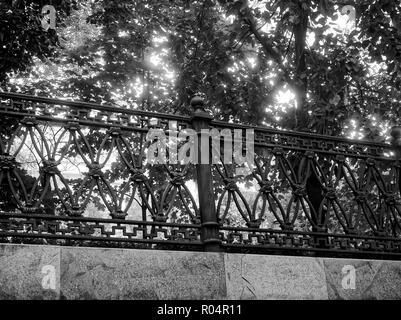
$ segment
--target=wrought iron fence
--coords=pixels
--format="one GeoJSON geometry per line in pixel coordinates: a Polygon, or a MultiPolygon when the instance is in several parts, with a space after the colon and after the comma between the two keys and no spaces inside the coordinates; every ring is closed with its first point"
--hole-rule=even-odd
{"type": "MultiPolygon", "coordinates": [[[[350,140],[313,134],[253,127],[214,120],[204,109],[202,101],[196,98],[192,101],[193,113],[191,117],[124,109],[88,103],[64,101],[12,93],[0,93],[0,238],[1,242],[42,243],[69,245],[106,246],[266,253],[397,258],[401,257],[401,235],[400,162],[396,151],[391,145],[350,140]],[[209,164],[177,163],[151,164],[146,157],[151,142],[147,137],[149,129],[159,128],[168,138],[174,132],[192,128],[202,136],[201,129],[239,129],[245,153],[245,129],[253,129],[255,134],[253,144],[255,153],[252,166],[225,163],[221,161],[209,164]]],[[[211,147],[197,143],[196,153],[211,157],[211,147]]],[[[223,146],[225,137],[220,137],[223,146]]]]}

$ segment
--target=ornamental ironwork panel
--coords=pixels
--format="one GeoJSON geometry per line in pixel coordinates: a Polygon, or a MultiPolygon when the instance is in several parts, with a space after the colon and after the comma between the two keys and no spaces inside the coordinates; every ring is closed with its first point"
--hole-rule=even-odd
{"type": "MultiPolygon", "coordinates": [[[[378,253],[396,255],[400,254],[401,216],[400,177],[400,163],[390,145],[341,139],[310,134],[254,128],[255,133],[253,162],[242,165],[224,164],[222,147],[220,161],[214,165],[215,187],[218,218],[221,224],[220,233],[222,244],[225,248],[246,248],[259,251],[295,249],[300,254],[304,251],[324,251],[336,255],[347,252],[358,254],[378,253]]],[[[223,129],[223,122],[212,122],[212,126],[223,129]]],[[[242,137],[243,153],[246,153],[245,133],[242,137]]],[[[251,127],[235,126],[244,131],[251,127]]]]}
{"type": "Polygon", "coordinates": [[[135,111],[84,103],[66,102],[50,99],[3,93],[1,97],[0,114],[2,121],[0,140],[0,183],[1,237],[21,237],[86,240],[121,242],[167,242],[199,242],[199,211],[196,196],[188,186],[194,178],[194,168],[193,164],[181,165],[160,164],[154,165],[147,162],[146,153],[149,143],[145,138],[150,129],[161,129],[168,135],[169,126],[173,122],[178,131],[189,127],[189,117],[135,111]],[[142,224],[148,222],[159,223],[151,225],[142,224]],[[193,224],[190,229],[186,224],[193,224]]]}

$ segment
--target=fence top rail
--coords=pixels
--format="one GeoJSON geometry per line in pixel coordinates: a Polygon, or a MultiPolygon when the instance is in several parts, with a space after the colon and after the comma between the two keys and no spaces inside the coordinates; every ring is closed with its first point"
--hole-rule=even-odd
{"type": "MultiPolygon", "coordinates": [[[[63,105],[78,109],[96,110],[100,111],[126,114],[138,116],[143,116],[151,118],[160,118],[168,120],[172,120],[181,121],[189,123],[192,120],[190,116],[163,113],[148,111],[127,109],[118,107],[87,102],[72,101],[29,95],[25,94],[8,92],[0,92],[0,99],[12,99],[23,100],[32,102],[45,103],[55,105],[63,105]]],[[[256,133],[267,133],[272,135],[283,136],[308,140],[330,141],[336,143],[341,143],[358,146],[380,148],[391,151],[392,147],[389,143],[381,143],[363,140],[357,140],[340,137],[323,135],[305,132],[280,130],[271,128],[233,123],[217,120],[211,120],[211,127],[220,128],[247,129],[254,129],[256,133]]]]}
{"type": "Polygon", "coordinates": [[[190,116],[186,116],[173,114],[153,112],[149,111],[137,110],[129,109],[101,104],[91,103],[89,102],[71,101],[51,98],[35,96],[25,94],[6,92],[0,92],[0,98],[5,99],[15,99],[48,104],[69,106],[69,107],[82,109],[104,111],[104,112],[123,113],[131,115],[140,116],[146,116],[150,118],[161,118],[171,120],[176,120],[180,121],[189,122],[191,118],[190,116]]]}
{"type": "Polygon", "coordinates": [[[308,140],[313,139],[321,140],[330,141],[352,145],[369,146],[378,148],[389,149],[393,149],[389,143],[383,143],[375,142],[364,140],[358,140],[340,137],[335,136],[331,136],[305,132],[297,131],[282,130],[264,127],[233,123],[230,123],[218,120],[215,120],[211,122],[213,127],[222,128],[252,129],[256,132],[264,133],[268,133],[274,135],[295,137],[300,139],[304,139],[308,140]]]}

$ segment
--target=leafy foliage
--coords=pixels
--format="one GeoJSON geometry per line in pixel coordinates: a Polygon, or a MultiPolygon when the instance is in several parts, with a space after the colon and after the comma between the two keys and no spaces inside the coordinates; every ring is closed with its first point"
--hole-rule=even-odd
{"type": "Polygon", "coordinates": [[[3,41],[7,44],[0,73],[3,80],[3,88],[48,95],[115,104],[126,107],[189,114],[189,100],[196,93],[204,94],[217,118],[229,121],[313,131],[326,134],[341,134],[356,138],[362,137],[374,140],[384,140],[399,114],[399,91],[401,83],[400,61],[401,57],[400,1],[347,1],[347,5],[353,5],[356,13],[354,23],[341,13],[344,5],[331,0],[317,1],[280,0],[270,1],[223,0],[217,1],[118,1],[81,1],[77,2],[76,10],[70,10],[70,15],[60,15],[57,31],[60,45],[56,50],[57,38],[41,30],[33,5],[2,12],[6,19],[2,19],[3,41]],[[9,71],[17,71],[10,81],[4,82],[9,71]],[[52,56],[51,61],[39,62],[35,57],[42,58],[52,56]]]}

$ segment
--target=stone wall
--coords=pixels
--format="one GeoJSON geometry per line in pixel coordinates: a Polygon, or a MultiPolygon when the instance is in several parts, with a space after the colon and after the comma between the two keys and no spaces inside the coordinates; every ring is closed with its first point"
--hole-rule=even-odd
{"type": "Polygon", "coordinates": [[[401,299],[401,261],[358,260],[262,255],[145,250],[115,249],[2,244],[0,248],[0,299],[241,299],[401,299]]]}

